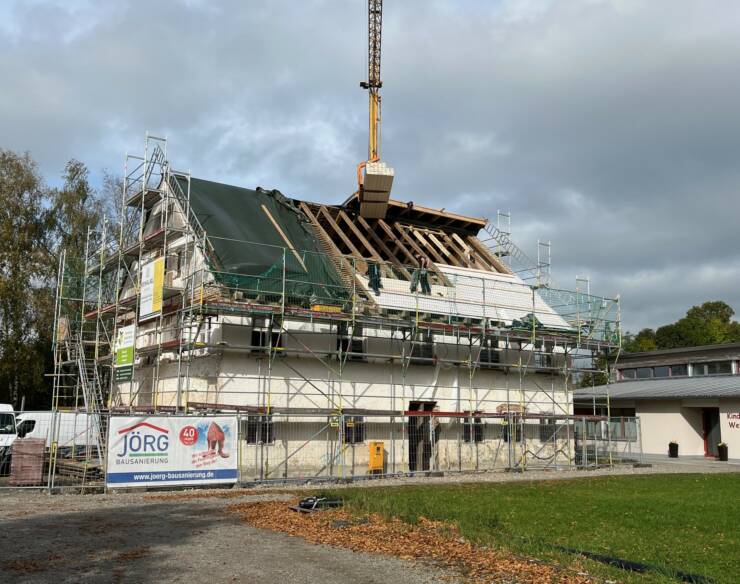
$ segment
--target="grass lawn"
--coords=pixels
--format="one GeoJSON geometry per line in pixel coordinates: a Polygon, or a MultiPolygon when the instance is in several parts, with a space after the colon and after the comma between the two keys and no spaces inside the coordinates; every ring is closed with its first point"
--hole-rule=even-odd
{"type": "Polygon", "coordinates": [[[598,553],[656,566],[660,569],[641,576],[592,561],[580,562],[592,573],[608,578],[631,582],[667,582],[679,571],[702,575],[718,583],[740,582],[740,474],[693,475],[624,476],[494,484],[409,486],[340,490],[331,495],[343,498],[352,511],[359,513],[377,513],[414,523],[420,516],[455,523],[465,537],[482,544],[492,544],[537,557],[572,563],[577,556],[562,551],[558,546],[598,553]]]}

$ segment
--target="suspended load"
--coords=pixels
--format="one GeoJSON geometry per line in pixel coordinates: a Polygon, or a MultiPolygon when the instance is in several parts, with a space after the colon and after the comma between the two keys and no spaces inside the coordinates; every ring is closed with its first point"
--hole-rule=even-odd
{"type": "Polygon", "coordinates": [[[383,162],[379,161],[375,162],[368,162],[365,166],[363,175],[362,188],[360,192],[360,215],[365,218],[381,219],[386,216],[394,175],[394,169],[390,167],[383,162]]]}

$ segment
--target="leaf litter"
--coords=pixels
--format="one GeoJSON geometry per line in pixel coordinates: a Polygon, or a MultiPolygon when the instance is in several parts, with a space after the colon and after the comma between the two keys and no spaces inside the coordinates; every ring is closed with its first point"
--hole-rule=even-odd
{"type": "Polygon", "coordinates": [[[478,584],[494,582],[512,582],[534,584],[590,584],[595,581],[585,573],[535,559],[517,555],[505,550],[477,545],[463,538],[455,525],[420,517],[417,524],[410,524],[397,519],[387,519],[374,514],[359,519],[343,509],[330,510],[314,513],[298,513],[289,509],[285,502],[270,501],[229,505],[228,510],[253,527],[282,532],[302,538],[312,543],[329,545],[372,554],[391,555],[406,560],[427,562],[460,572],[467,582],[478,584]]]}

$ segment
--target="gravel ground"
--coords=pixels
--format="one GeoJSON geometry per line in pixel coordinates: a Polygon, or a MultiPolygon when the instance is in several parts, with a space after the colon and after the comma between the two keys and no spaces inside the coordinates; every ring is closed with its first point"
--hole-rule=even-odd
{"type": "MultiPolygon", "coordinates": [[[[456,581],[454,575],[434,567],[383,556],[360,553],[313,544],[279,533],[249,527],[225,509],[233,503],[290,499],[296,495],[285,494],[286,485],[262,486],[258,488],[192,492],[177,494],[115,493],[103,495],[64,494],[51,496],[33,491],[0,490],[0,532],[4,535],[0,553],[1,582],[198,582],[272,582],[344,584],[350,581],[361,583],[388,582],[403,584],[456,581]]],[[[740,472],[740,464],[691,459],[668,460],[652,459],[650,468],[626,466],[585,471],[557,470],[508,473],[450,474],[443,477],[388,478],[356,482],[332,487],[359,486],[376,487],[409,484],[441,484],[568,479],[582,477],[648,474],[740,472]]],[[[316,490],[318,484],[287,487],[295,491],[316,490]]]]}
{"type": "Polygon", "coordinates": [[[387,557],[310,544],[298,538],[249,527],[232,514],[225,513],[226,506],[239,502],[287,499],[290,495],[275,493],[252,494],[228,493],[236,497],[156,498],[142,494],[48,496],[37,493],[0,491],[0,533],[4,534],[0,555],[0,580],[4,583],[121,582],[251,582],[263,584],[272,582],[344,584],[348,582],[417,584],[456,581],[452,575],[435,568],[387,557]]]}

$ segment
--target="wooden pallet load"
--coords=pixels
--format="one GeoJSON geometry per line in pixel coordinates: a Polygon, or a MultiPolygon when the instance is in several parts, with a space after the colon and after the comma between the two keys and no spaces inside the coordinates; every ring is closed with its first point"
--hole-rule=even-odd
{"type": "Polygon", "coordinates": [[[37,486],[43,484],[43,474],[45,458],[45,439],[23,438],[15,440],[12,446],[12,455],[10,481],[10,485],[15,486],[37,486]]]}

